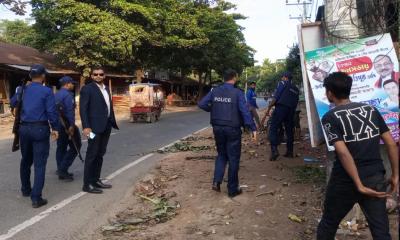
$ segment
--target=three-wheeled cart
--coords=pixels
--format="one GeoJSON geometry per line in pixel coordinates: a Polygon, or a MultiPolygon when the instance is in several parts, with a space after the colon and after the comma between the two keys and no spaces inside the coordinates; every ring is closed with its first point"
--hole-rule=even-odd
{"type": "Polygon", "coordinates": [[[130,122],[136,122],[140,120],[144,120],[149,123],[152,123],[158,121],[160,117],[165,105],[164,96],[161,86],[157,84],[143,83],[137,84],[131,84],[129,90],[131,102],[130,107],[130,122]]]}

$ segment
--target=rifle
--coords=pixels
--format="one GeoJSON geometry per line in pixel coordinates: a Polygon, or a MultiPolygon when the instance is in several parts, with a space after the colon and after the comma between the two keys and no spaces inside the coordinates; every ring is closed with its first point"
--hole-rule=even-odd
{"type": "Polygon", "coordinates": [[[66,133],[69,137],[74,147],[74,148],[78,154],[78,156],[82,163],[83,162],[84,162],[83,158],[81,154],[75,139],[74,136],[72,136],[68,130],[70,126],[69,125],[64,114],[62,105],[60,103],[56,105],[58,106],[57,107],[60,115],[60,121],[65,130],[66,133]]]}
{"type": "Polygon", "coordinates": [[[15,152],[19,150],[20,148],[20,137],[19,133],[21,120],[21,113],[23,97],[27,81],[28,81],[28,78],[25,78],[22,83],[21,87],[21,91],[20,93],[16,92],[15,94],[17,94],[17,103],[14,109],[15,109],[15,117],[13,125],[12,133],[14,134],[14,137],[12,145],[12,152],[15,152]]]}

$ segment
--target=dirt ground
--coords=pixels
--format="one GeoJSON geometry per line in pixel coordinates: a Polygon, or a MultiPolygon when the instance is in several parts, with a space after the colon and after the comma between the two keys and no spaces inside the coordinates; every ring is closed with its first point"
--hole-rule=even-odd
{"type": "MultiPolygon", "coordinates": [[[[211,190],[211,186],[216,152],[212,135],[212,131],[208,129],[166,150],[159,165],[137,184],[135,189],[129,197],[130,207],[110,218],[109,224],[101,228],[94,234],[92,239],[100,240],[121,240],[125,239],[146,240],[232,240],[236,239],[253,240],[292,240],[315,239],[315,231],[321,215],[325,180],[324,148],[310,149],[309,140],[303,140],[295,145],[298,155],[294,160],[281,157],[275,162],[268,161],[269,151],[265,133],[261,134],[258,145],[251,144],[249,134],[244,134],[240,172],[240,184],[245,193],[232,199],[227,196],[226,183],[219,194],[211,190]],[[312,164],[305,164],[303,158],[307,156],[318,161],[312,164]]],[[[357,222],[352,231],[344,223],[337,235],[337,240],[354,239],[372,239],[365,222],[357,222]]],[[[390,215],[392,238],[398,240],[397,212],[390,215]]],[[[285,146],[281,145],[280,151],[285,152],[285,146]]]]}

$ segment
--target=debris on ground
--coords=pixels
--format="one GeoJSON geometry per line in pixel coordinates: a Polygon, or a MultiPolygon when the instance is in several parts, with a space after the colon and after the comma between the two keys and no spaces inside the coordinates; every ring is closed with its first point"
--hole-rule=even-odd
{"type": "Polygon", "coordinates": [[[199,156],[188,156],[184,158],[187,160],[215,160],[217,156],[203,155],[199,156]]]}
{"type": "Polygon", "coordinates": [[[211,148],[211,146],[194,146],[190,144],[192,143],[185,141],[181,142],[179,142],[174,144],[170,147],[165,148],[157,151],[159,153],[170,153],[183,152],[190,151],[197,152],[201,151],[210,150],[211,148]]]}
{"type": "Polygon", "coordinates": [[[154,219],[157,223],[166,222],[176,214],[175,211],[176,208],[180,208],[177,206],[180,206],[178,202],[174,205],[170,205],[170,204],[166,198],[154,198],[154,199],[141,195],[139,195],[139,197],[150,202],[154,205],[153,212],[148,216],[145,218],[153,220],[154,219]]]}
{"type": "MultiPolygon", "coordinates": [[[[326,176],[324,167],[326,155],[324,147],[312,148],[307,140],[295,145],[295,152],[304,152],[303,157],[287,158],[281,157],[275,162],[268,161],[269,149],[268,144],[253,145],[249,136],[244,134],[239,176],[242,194],[234,198],[228,198],[226,181],[222,184],[220,193],[211,190],[216,152],[211,128],[188,138],[169,148],[160,163],[136,185],[135,190],[128,198],[129,207],[112,218],[109,223],[94,234],[92,240],[123,240],[127,239],[144,240],[236,240],[263,240],[267,239],[282,240],[290,239],[303,240],[315,240],[316,229],[322,214],[326,176]],[[317,160],[316,164],[305,164],[304,156],[317,160]]],[[[337,240],[372,239],[366,222],[345,219],[338,230],[337,240]]],[[[397,217],[397,208],[390,216],[392,238],[398,239],[397,217]]],[[[260,133],[260,139],[266,139],[266,133],[260,133]]],[[[285,148],[284,144],[279,150],[283,152],[285,148]]]]}
{"type": "Polygon", "coordinates": [[[303,219],[293,214],[289,214],[288,217],[291,221],[299,223],[302,223],[303,221],[303,219]]]}
{"type": "Polygon", "coordinates": [[[304,159],[304,163],[309,164],[313,164],[317,163],[317,164],[321,162],[322,161],[318,159],[313,157],[307,156],[302,159],[304,159]]]}

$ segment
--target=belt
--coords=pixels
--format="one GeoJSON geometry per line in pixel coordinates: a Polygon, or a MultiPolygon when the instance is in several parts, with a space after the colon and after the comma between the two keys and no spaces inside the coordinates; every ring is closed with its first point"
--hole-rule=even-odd
{"type": "Polygon", "coordinates": [[[48,121],[43,121],[27,122],[23,122],[25,121],[21,122],[21,125],[32,126],[47,126],[49,125],[48,121]]]}

